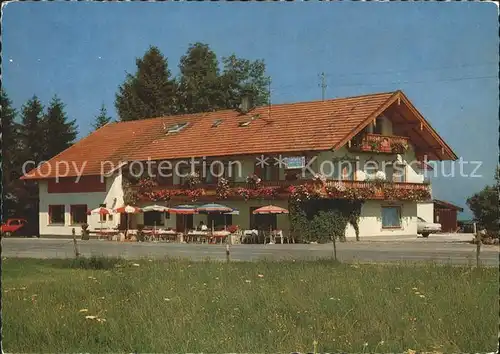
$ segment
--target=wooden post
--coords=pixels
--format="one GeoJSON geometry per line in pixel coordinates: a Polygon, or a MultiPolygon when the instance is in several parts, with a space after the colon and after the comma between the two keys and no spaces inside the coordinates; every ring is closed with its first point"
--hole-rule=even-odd
{"type": "Polygon", "coordinates": [[[474,223],[474,228],[476,244],[476,265],[479,269],[480,265],[480,253],[481,249],[482,239],[481,231],[477,231],[476,223],[474,223]]]}
{"type": "Polygon", "coordinates": [[[337,260],[336,244],[335,236],[332,237],[333,243],[333,257],[336,262],[337,260]]]}
{"type": "Polygon", "coordinates": [[[226,243],[226,259],[228,263],[230,260],[230,250],[229,243],[226,243]]]}
{"type": "Polygon", "coordinates": [[[79,253],[77,243],[76,237],[76,233],[75,228],[72,228],[72,234],[73,238],[74,250],[75,258],[78,258],[80,254],[79,253]]]}

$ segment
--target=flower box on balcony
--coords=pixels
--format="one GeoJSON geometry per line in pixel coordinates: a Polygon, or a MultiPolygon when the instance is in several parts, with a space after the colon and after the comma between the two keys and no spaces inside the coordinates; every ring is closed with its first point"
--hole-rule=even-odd
{"type": "Polygon", "coordinates": [[[357,137],[350,148],[350,150],[355,151],[367,152],[388,153],[392,154],[397,153],[403,153],[407,150],[409,146],[408,142],[408,138],[404,137],[394,136],[385,136],[373,134],[365,134],[365,135],[357,137]]]}

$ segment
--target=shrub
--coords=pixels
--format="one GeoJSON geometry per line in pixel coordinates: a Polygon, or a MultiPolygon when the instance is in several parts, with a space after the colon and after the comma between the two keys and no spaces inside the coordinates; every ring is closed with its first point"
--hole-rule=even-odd
{"type": "Polygon", "coordinates": [[[90,238],[90,234],[88,229],[89,225],[86,223],[85,223],[81,225],[81,239],[84,240],[89,240],[90,238]]]}
{"type": "Polygon", "coordinates": [[[69,263],[63,264],[63,267],[67,268],[103,270],[112,269],[116,267],[116,265],[123,261],[119,258],[111,258],[99,256],[92,256],[89,258],[85,257],[81,257],[74,259],[70,260],[69,263]]]}

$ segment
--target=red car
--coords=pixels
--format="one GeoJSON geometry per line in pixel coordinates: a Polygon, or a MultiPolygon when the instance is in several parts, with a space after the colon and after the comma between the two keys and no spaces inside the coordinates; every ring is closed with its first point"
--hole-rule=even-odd
{"type": "Polygon", "coordinates": [[[1,232],[2,236],[9,237],[13,234],[20,234],[28,228],[26,227],[28,223],[26,219],[18,218],[8,218],[5,223],[1,225],[1,232]]]}

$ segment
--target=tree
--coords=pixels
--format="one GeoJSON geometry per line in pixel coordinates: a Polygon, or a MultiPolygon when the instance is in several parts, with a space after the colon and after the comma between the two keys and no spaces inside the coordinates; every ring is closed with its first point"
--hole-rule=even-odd
{"type": "Polygon", "coordinates": [[[223,59],[223,63],[224,69],[221,78],[221,85],[224,95],[224,107],[230,109],[237,109],[241,102],[243,96],[249,97],[254,106],[261,106],[269,103],[269,97],[268,86],[270,81],[269,77],[265,75],[265,64],[263,60],[252,61],[245,59],[239,59],[234,54],[223,59]]]}
{"type": "Polygon", "coordinates": [[[2,141],[2,193],[4,197],[4,204],[2,210],[2,220],[15,212],[17,208],[17,199],[15,193],[16,183],[20,175],[19,137],[19,125],[16,121],[17,111],[12,107],[12,103],[3,89],[0,92],[1,117],[2,141]]]}
{"type": "Polygon", "coordinates": [[[489,235],[493,237],[499,237],[499,225],[500,221],[499,210],[499,182],[500,170],[497,168],[495,175],[496,182],[496,186],[486,186],[483,190],[467,199],[466,203],[474,215],[474,220],[479,223],[481,227],[484,227],[489,235]]]}
{"type": "Polygon", "coordinates": [[[182,113],[195,113],[212,111],[222,109],[238,109],[244,96],[248,97],[254,106],[264,105],[268,103],[269,99],[268,87],[270,79],[266,76],[264,61],[260,60],[251,61],[246,59],[238,58],[234,55],[222,59],[223,70],[220,74],[218,61],[216,55],[207,44],[197,43],[190,45],[185,55],[181,57],[179,65],[180,74],[178,79],[170,79],[167,61],[156,47],[150,47],[141,59],[136,59],[137,71],[135,75],[128,74],[124,83],[119,87],[119,91],[116,96],[115,105],[121,120],[133,120],[182,113]]]}
{"type": "Polygon", "coordinates": [[[22,151],[21,154],[23,161],[33,161],[37,164],[43,161],[45,155],[43,118],[43,113],[44,107],[35,95],[23,105],[21,112],[21,126],[20,137],[21,143],[20,143],[22,151]]]}
{"type": "Polygon", "coordinates": [[[115,106],[119,116],[122,121],[135,120],[174,114],[177,112],[176,87],[176,82],[170,78],[171,74],[168,68],[168,62],[157,47],[152,46],[146,52],[142,58],[136,58],[137,71],[134,75],[128,74],[124,83],[119,87],[119,91],[116,95],[115,106]]]}
{"type": "Polygon", "coordinates": [[[95,131],[96,130],[97,130],[110,122],[112,118],[111,117],[107,115],[107,111],[105,106],[106,105],[102,104],[100,110],[100,114],[95,117],[95,121],[92,125],[95,131]]]}
{"type": "Polygon", "coordinates": [[[43,123],[45,137],[44,142],[45,146],[46,146],[44,158],[48,160],[71,146],[75,141],[77,134],[76,120],[68,121],[68,117],[64,111],[65,106],[57,96],[54,96],[51,101],[47,110],[43,123]]]}
{"type": "Polygon", "coordinates": [[[181,75],[179,81],[179,85],[177,93],[179,101],[180,111],[184,113],[205,112],[220,109],[223,102],[223,96],[221,90],[217,57],[214,52],[206,44],[196,43],[190,46],[186,54],[181,58],[179,66],[181,75]]]}

